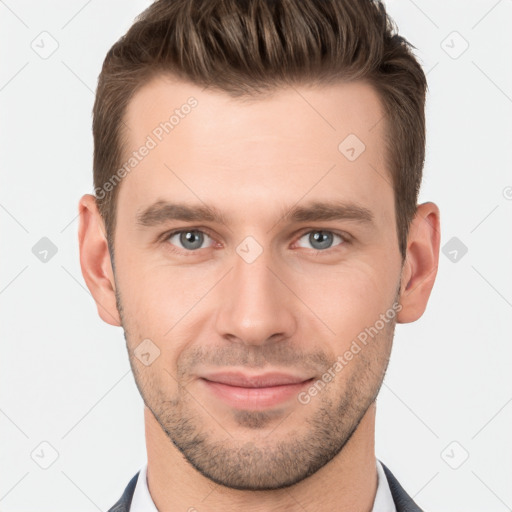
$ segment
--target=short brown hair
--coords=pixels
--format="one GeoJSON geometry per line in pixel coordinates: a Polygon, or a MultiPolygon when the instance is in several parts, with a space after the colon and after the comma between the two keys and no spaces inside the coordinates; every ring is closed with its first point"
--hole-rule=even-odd
{"type": "Polygon", "coordinates": [[[107,194],[103,188],[120,166],[125,134],[123,120],[129,101],[140,88],[156,75],[170,74],[200,86],[207,86],[225,92],[233,97],[256,95],[289,84],[307,84],[318,85],[357,80],[365,81],[376,88],[385,111],[387,159],[386,164],[394,190],[397,233],[401,255],[405,259],[409,226],[416,212],[425,154],[425,97],[427,86],[425,74],[411,51],[412,45],[397,33],[396,27],[381,1],[363,0],[157,0],[138,16],[126,34],[115,43],[107,54],[99,77],[93,113],[94,161],[94,185],[99,211],[104,219],[111,256],[113,251],[117,196],[120,186],[114,186],[107,194]]]}

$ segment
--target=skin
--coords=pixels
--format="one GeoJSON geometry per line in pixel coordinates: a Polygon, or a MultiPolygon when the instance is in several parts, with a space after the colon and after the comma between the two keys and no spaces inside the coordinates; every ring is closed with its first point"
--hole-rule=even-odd
{"type": "Polygon", "coordinates": [[[123,327],[133,374],[144,401],[149,490],[158,510],[269,510],[292,511],[314,510],[371,511],[377,486],[374,446],[376,399],[391,353],[395,323],[414,322],[423,314],[436,277],[439,251],[439,209],[431,201],[420,205],[409,232],[406,262],[402,265],[395,222],[394,195],[385,161],[383,110],[377,93],[366,83],[284,88],[269,96],[244,101],[165,77],[157,77],[140,89],[128,106],[125,121],[129,128],[125,156],[140,147],[154,128],[193,95],[199,103],[122,181],[119,192],[115,238],[115,267],[110,259],[104,225],[93,196],[86,194],[80,199],[80,260],[84,277],[104,322],[123,327]],[[200,377],[207,371],[237,369],[252,373],[280,371],[319,379],[365,328],[371,326],[395,304],[402,306],[398,314],[379,331],[307,405],[295,399],[261,410],[233,408],[212,394],[200,377]],[[224,212],[226,223],[168,220],[156,226],[137,225],[137,215],[158,200],[211,205],[224,212]],[[293,206],[330,200],[350,202],[370,210],[374,224],[347,219],[294,223],[284,216],[293,206]],[[365,142],[366,150],[352,163],[337,149],[340,142],[351,132],[365,142]],[[263,252],[250,264],[235,249],[249,235],[257,241],[263,252]],[[198,250],[178,236],[162,236],[174,229],[195,229],[206,233],[198,250]],[[148,367],[135,356],[135,349],[147,338],[161,353],[148,367]],[[316,231],[328,232],[326,249],[310,239],[316,231]]]}

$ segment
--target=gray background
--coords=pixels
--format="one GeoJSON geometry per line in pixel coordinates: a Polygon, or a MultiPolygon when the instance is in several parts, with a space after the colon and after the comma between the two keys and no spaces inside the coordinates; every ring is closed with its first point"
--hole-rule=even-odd
{"type": "MultiPolygon", "coordinates": [[[[0,511],[106,511],[119,497],[128,481],[145,462],[143,406],[130,370],[121,329],[102,323],[80,273],[77,238],[77,201],[83,193],[92,192],[92,151],[91,114],[96,82],[106,51],[150,2],[113,0],[33,1],[0,0],[0,55],[1,155],[0,217],[2,242],[0,248],[0,511]]],[[[387,3],[401,33],[415,45],[429,82],[427,159],[420,201],[434,200],[441,209],[442,251],[437,280],[425,315],[416,323],[397,326],[392,358],[378,401],[376,451],[422,508],[432,511],[504,511],[512,508],[512,443],[510,434],[512,407],[510,322],[512,310],[511,234],[512,204],[511,144],[512,140],[512,0],[459,1],[395,0],[387,3]]],[[[201,496],[194,505],[201,512],[201,496]]]]}

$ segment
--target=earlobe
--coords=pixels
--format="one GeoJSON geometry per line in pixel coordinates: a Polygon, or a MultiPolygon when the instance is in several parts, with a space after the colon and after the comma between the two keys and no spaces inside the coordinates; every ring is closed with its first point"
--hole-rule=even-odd
{"type": "Polygon", "coordinates": [[[107,241],[104,230],[103,221],[97,207],[94,195],[86,194],[79,200],[79,215],[80,219],[78,236],[79,242],[80,263],[83,277],[97,305],[98,314],[107,323],[114,326],[120,326],[121,322],[116,303],[114,278],[107,241]]]}
{"type": "Polygon", "coordinates": [[[439,258],[440,236],[440,215],[438,207],[431,201],[418,206],[416,215],[411,224],[409,232],[406,258],[402,275],[402,284],[400,301],[402,308],[397,317],[397,323],[406,323],[413,322],[420,318],[426,309],[427,303],[436,278],[439,258]]]}

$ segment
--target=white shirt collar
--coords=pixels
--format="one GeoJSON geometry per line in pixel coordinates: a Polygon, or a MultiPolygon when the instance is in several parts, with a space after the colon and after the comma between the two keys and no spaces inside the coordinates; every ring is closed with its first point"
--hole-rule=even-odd
{"type": "Polygon", "coordinates": [[[137,480],[130,508],[130,512],[158,512],[158,511],[150,495],[147,483],[147,462],[140,470],[139,476],[137,480]]]}
{"type": "MultiPolygon", "coordinates": [[[[158,512],[149,492],[147,481],[147,464],[145,464],[140,471],[129,512],[158,512]]],[[[378,484],[373,507],[371,512],[396,512],[396,508],[392,496],[387,479],[380,461],[377,459],[378,484]]]]}
{"type": "Polygon", "coordinates": [[[377,463],[378,483],[376,494],[373,507],[371,512],[396,512],[396,509],[387,478],[384,471],[382,465],[378,459],[376,459],[377,463]]]}

